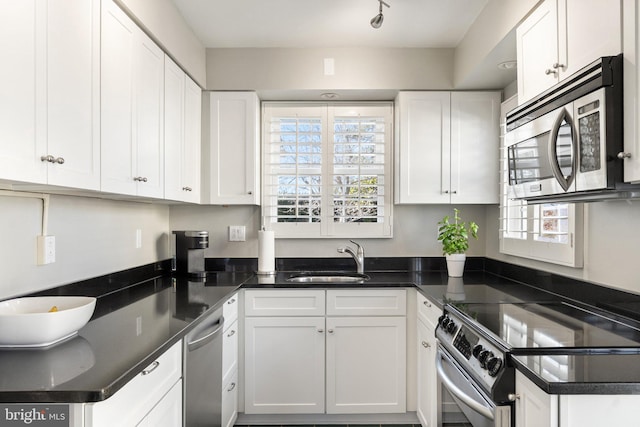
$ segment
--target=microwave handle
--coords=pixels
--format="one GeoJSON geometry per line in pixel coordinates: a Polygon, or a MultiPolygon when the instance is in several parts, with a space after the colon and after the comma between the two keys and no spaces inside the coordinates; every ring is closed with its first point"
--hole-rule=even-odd
{"type": "Polygon", "coordinates": [[[566,107],[563,107],[557,116],[552,127],[549,137],[549,152],[548,150],[549,161],[553,171],[554,176],[563,189],[567,192],[575,177],[577,165],[577,139],[571,114],[567,111],[566,107]],[[564,177],[560,169],[556,155],[557,150],[558,135],[563,119],[567,122],[571,128],[572,169],[568,180],[564,177]]]}

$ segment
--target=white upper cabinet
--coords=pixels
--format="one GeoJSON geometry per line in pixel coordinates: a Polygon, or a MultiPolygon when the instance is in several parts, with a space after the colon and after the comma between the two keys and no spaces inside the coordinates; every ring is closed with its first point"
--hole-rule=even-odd
{"type": "Polygon", "coordinates": [[[399,204],[492,204],[498,202],[499,114],[501,96],[500,92],[401,92],[396,99],[396,112],[397,116],[395,202],[399,204]]]}
{"type": "Polygon", "coordinates": [[[101,161],[102,173],[101,190],[120,194],[164,198],[164,53],[113,1],[104,1],[102,17],[101,82],[101,161]]]}
{"type": "Polygon", "coordinates": [[[522,23],[516,30],[518,70],[518,89],[519,103],[524,103],[602,56],[616,55],[622,52],[621,0],[545,0],[522,23]]]}
{"type": "Polygon", "coordinates": [[[201,89],[169,57],[165,55],[165,106],[164,129],[165,155],[165,198],[171,200],[199,203],[200,199],[201,123],[201,89]]]}
{"type": "Polygon", "coordinates": [[[640,95],[640,8],[638,0],[624,2],[624,61],[623,66],[624,84],[624,151],[630,157],[624,158],[624,182],[640,182],[640,134],[638,128],[640,121],[640,106],[638,102],[640,95]]]}
{"type": "Polygon", "coordinates": [[[260,200],[259,134],[260,124],[260,102],[255,92],[209,92],[205,94],[208,113],[208,122],[203,147],[204,166],[203,175],[203,203],[216,204],[258,205],[260,200]]]}
{"type": "Polygon", "coordinates": [[[0,19],[0,51],[6,66],[0,68],[0,167],[0,179],[97,190],[100,184],[99,139],[99,78],[100,2],[96,0],[86,1],[51,0],[47,2],[37,1],[2,2],[0,19]]]}

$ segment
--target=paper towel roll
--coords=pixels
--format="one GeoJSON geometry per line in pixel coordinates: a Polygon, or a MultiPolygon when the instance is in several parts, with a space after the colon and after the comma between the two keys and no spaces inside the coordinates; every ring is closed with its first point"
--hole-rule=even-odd
{"type": "Polygon", "coordinates": [[[271,274],[275,272],[275,237],[273,231],[259,230],[258,233],[258,242],[259,246],[258,251],[258,274],[271,274]]]}

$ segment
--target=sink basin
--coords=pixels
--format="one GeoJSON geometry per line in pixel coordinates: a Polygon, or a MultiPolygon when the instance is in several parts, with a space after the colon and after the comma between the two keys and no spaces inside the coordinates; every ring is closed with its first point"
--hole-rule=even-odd
{"type": "Polygon", "coordinates": [[[73,296],[45,296],[41,297],[29,297],[17,298],[0,302],[0,347],[42,347],[49,346],[64,340],[72,336],[89,321],[95,309],[96,299],[91,297],[73,296]]]}
{"type": "Polygon", "coordinates": [[[295,283],[362,283],[370,279],[368,275],[355,273],[351,274],[333,273],[324,273],[322,274],[307,274],[295,275],[288,278],[287,281],[295,283]]]}

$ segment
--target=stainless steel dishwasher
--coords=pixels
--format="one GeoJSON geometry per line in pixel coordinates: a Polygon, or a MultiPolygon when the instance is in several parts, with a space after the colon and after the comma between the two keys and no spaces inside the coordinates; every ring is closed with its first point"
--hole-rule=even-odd
{"type": "Polygon", "coordinates": [[[224,326],[224,320],[221,308],[208,316],[192,331],[186,336],[183,347],[184,355],[183,361],[184,365],[183,370],[184,382],[183,409],[184,427],[219,427],[221,423],[222,373],[222,334],[224,326]]]}

